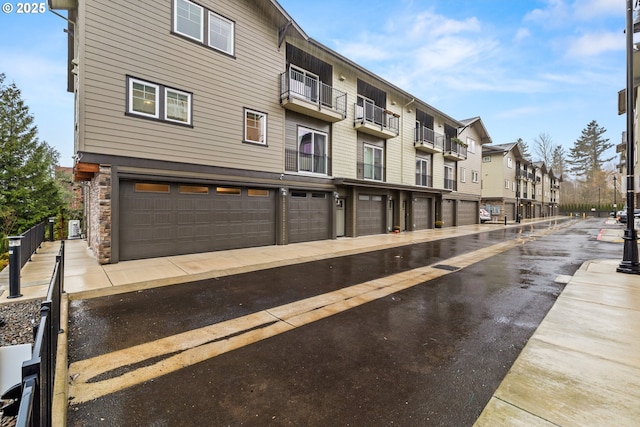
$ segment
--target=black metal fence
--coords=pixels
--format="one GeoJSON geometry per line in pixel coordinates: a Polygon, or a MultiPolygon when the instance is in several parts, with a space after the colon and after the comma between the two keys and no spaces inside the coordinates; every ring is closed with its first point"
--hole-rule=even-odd
{"type": "Polygon", "coordinates": [[[65,242],[61,241],[59,253],[56,257],[56,261],[45,301],[41,303],[40,320],[35,331],[35,340],[31,359],[23,363],[22,370],[22,395],[16,423],[16,427],[52,426],[52,407],[53,403],[58,334],[62,331],[60,327],[61,313],[61,298],[64,288],[64,262],[65,242]]]}
{"type": "Polygon", "coordinates": [[[32,255],[40,246],[44,240],[46,227],[45,228],[46,221],[42,221],[42,222],[34,226],[22,234],[20,257],[20,268],[22,268],[30,259],[32,255]]]}

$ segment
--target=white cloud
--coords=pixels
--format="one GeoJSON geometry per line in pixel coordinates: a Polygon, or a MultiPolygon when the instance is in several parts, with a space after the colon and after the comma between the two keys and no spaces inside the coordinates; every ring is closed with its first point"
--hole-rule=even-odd
{"type": "Polygon", "coordinates": [[[624,50],[625,46],[624,40],[624,34],[616,32],[595,32],[584,34],[579,37],[575,37],[567,39],[566,48],[566,55],[571,58],[592,57],[607,52],[624,50]]]}
{"type": "Polygon", "coordinates": [[[621,0],[575,0],[572,6],[574,16],[580,20],[597,20],[601,19],[605,16],[623,16],[625,12],[625,6],[621,0]]]}
{"type": "Polygon", "coordinates": [[[515,38],[514,36],[515,41],[520,41],[531,38],[531,32],[529,29],[525,28],[519,28],[516,33],[515,38]]]}

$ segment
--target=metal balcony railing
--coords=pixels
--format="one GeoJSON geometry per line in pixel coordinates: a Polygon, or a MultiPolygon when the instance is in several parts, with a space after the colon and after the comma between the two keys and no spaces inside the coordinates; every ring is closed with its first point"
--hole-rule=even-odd
{"type": "Polygon", "coordinates": [[[424,145],[430,146],[440,151],[444,151],[444,135],[436,133],[435,131],[429,128],[425,127],[419,127],[415,129],[415,137],[414,142],[424,145]]]}
{"type": "Polygon", "coordinates": [[[448,190],[458,191],[457,190],[457,183],[455,179],[445,179],[444,182],[444,188],[448,190]]]}
{"type": "Polygon", "coordinates": [[[432,187],[432,176],[428,175],[420,174],[416,174],[416,185],[420,186],[431,187],[432,187]]]}
{"type": "Polygon", "coordinates": [[[399,117],[389,112],[383,108],[377,106],[371,102],[365,100],[362,105],[354,104],[355,112],[355,118],[356,120],[376,125],[395,133],[397,136],[399,133],[399,117]]]}
{"type": "Polygon", "coordinates": [[[382,165],[370,164],[371,163],[358,162],[358,178],[370,180],[380,181],[384,181],[384,168],[382,165]]]}
{"type": "Polygon", "coordinates": [[[295,172],[307,172],[327,175],[329,173],[330,157],[327,155],[319,155],[304,153],[294,149],[285,149],[285,170],[295,172]]]}
{"type": "Polygon", "coordinates": [[[455,141],[450,138],[446,138],[445,141],[444,151],[449,153],[456,154],[463,158],[467,159],[467,147],[455,141]]]}
{"type": "Polygon", "coordinates": [[[346,117],[347,99],[347,94],[301,72],[292,68],[280,75],[281,98],[292,96],[296,96],[316,105],[328,108],[340,113],[346,117]]]}

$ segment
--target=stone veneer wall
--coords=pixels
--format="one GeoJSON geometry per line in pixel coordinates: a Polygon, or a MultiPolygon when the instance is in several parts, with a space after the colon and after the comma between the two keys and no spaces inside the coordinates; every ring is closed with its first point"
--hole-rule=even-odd
{"type": "Polygon", "coordinates": [[[89,188],[90,193],[89,210],[89,216],[88,220],[89,226],[88,234],[89,246],[94,253],[97,259],[100,264],[108,264],[111,260],[111,167],[108,165],[100,165],[100,170],[91,181],[89,188]]]}

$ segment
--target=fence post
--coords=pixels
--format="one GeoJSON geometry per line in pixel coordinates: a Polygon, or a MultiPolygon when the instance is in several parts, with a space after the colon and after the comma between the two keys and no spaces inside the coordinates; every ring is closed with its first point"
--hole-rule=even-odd
{"type": "Polygon", "coordinates": [[[55,240],[54,235],[54,227],[55,217],[50,217],[48,218],[49,228],[49,241],[52,242],[55,240]]]}
{"type": "Polygon", "coordinates": [[[21,240],[24,236],[9,236],[9,275],[10,295],[6,298],[17,298],[22,296],[20,292],[21,258],[21,240]]]}

